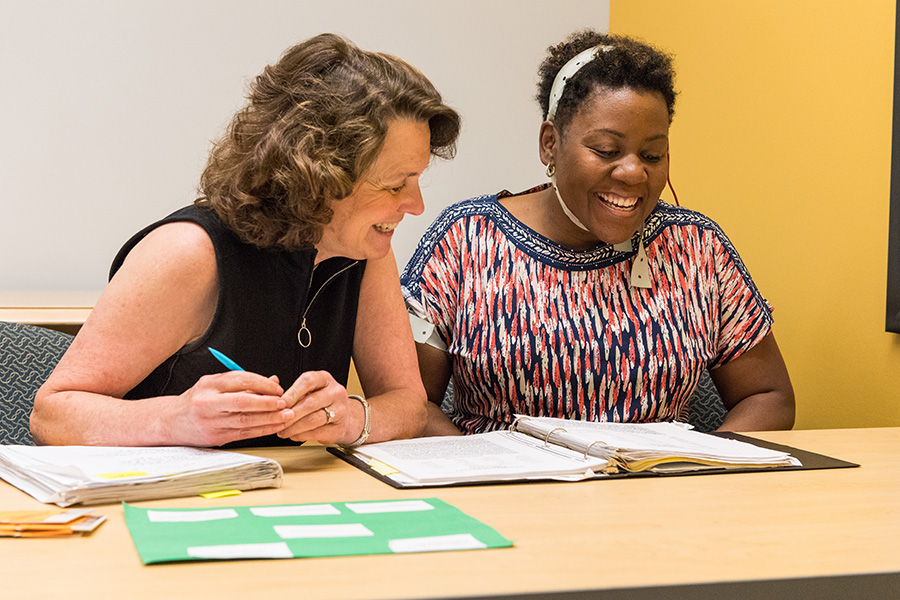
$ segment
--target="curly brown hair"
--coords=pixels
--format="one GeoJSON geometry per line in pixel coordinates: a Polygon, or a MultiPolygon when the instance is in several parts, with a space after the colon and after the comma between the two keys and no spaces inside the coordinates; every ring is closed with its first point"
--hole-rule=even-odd
{"type": "Polygon", "coordinates": [[[453,158],[460,129],[460,116],[443,102],[439,93],[421,72],[395,56],[362,50],[337,34],[321,34],[288,49],[276,64],[267,66],[251,85],[247,106],[235,115],[224,137],[215,144],[200,182],[200,196],[194,203],[212,208],[232,231],[246,242],[264,248],[295,250],[318,243],[324,226],[332,218],[331,202],[345,198],[379,155],[391,120],[406,119],[429,123],[431,155],[444,158],[453,158]]]}
{"type": "Polygon", "coordinates": [[[576,114],[583,101],[599,87],[627,88],[660,93],[665,101],[671,124],[677,93],[674,88],[675,74],[673,63],[673,56],[635,38],[621,35],[605,34],[587,29],[569,35],[562,43],[548,48],[548,55],[539,67],[539,79],[536,97],[546,121],[549,108],[549,95],[556,75],[568,61],[581,52],[596,46],[605,46],[604,51],[597,53],[596,57],[584,66],[566,83],[564,91],[558,103],[554,123],[562,132],[576,114]]]}

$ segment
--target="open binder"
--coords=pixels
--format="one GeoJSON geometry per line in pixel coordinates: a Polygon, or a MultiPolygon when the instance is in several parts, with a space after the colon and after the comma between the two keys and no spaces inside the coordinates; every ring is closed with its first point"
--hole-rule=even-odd
{"type": "Polygon", "coordinates": [[[734,433],[701,433],[679,423],[620,424],[519,416],[510,429],[466,436],[429,437],[365,445],[351,451],[329,448],[330,452],[395,488],[418,488],[540,481],[573,481],[635,477],[688,475],[857,467],[854,463],[734,433]]]}

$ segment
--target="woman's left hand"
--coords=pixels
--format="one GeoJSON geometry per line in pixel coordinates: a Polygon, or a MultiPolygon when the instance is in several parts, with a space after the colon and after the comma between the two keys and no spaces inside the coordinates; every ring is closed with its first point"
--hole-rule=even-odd
{"type": "Polygon", "coordinates": [[[346,388],[334,380],[331,374],[326,371],[311,371],[301,374],[283,396],[288,408],[293,408],[295,418],[277,435],[296,441],[316,441],[326,445],[349,444],[358,439],[363,429],[365,421],[364,408],[360,402],[349,397],[346,388]]]}

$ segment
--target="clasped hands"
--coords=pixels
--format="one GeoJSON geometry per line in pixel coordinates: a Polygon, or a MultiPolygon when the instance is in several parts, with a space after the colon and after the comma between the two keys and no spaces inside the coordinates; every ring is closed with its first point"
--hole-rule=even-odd
{"type": "Polygon", "coordinates": [[[276,376],[267,377],[244,370],[202,376],[195,385],[178,397],[184,405],[178,413],[185,418],[173,425],[182,431],[176,432],[176,436],[186,440],[185,445],[216,446],[234,441],[275,434],[296,441],[317,441],[325,445],[346,444],[356,440],[363,429],[365,418],[364,410],[359,402],[348,397],[347,390],[326,371],[311,371],[301,374],[289,389],[284,390],[276,376]]]}

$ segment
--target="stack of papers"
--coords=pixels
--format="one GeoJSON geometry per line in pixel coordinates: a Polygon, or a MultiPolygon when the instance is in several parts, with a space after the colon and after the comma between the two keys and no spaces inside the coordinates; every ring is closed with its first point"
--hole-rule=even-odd
{"type": "Polygon", "coordinates": [[[107,519],[105,515],[92,515],[90,509],[80,509],[58,510],[22,511],[0,511],[0,537],[49,537],[77,535],[91,532],[107,519]]]}
{"type": "Polygon", "coordinates": [[[280,487],[282,479],[282,469],[275,460],[226,451],[183,447],[158,447],[146,448],[118,447],[1,445],[0,450],[0,478],[15,486],[42,502],[65,507],[75,504],[92,504],[113,503],[195,495],[231,490],[246,490],[267,487],[280,487]]]}

